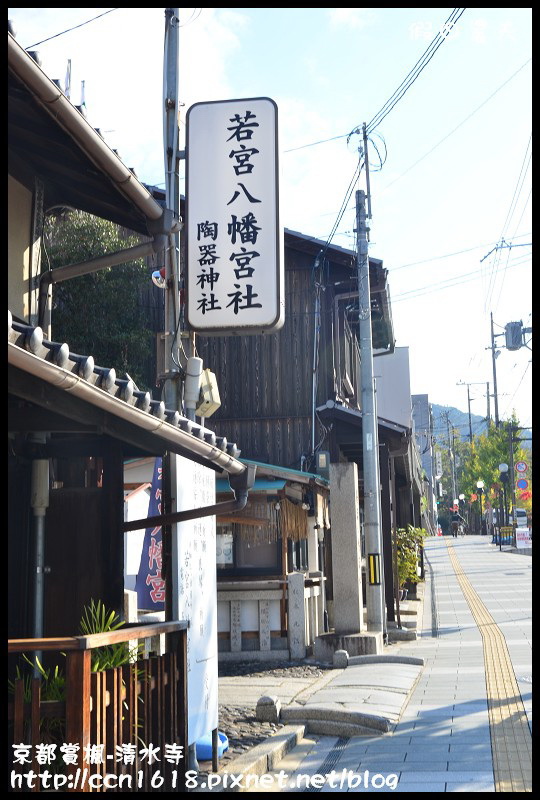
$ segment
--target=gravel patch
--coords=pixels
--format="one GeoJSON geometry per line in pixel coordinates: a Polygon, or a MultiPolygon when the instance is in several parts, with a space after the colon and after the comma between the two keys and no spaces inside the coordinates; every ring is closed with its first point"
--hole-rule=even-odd
{"type": "MultiPolygon", "coordinates": [[[[218,730],[228,737],[229,747],[218,761],[220,771],[230,762],[276,733],[285,723],[259,722],[255,716],[255,709],[250,706],[234,706],[218,705],[218,730]]],[[[264,676],[310,678],[314,679],[320,677],[328,670],[334,669],[331,665],[319,663],[293,662],[225,662],[218,664],[218,677],[253,676],[264,676]]],[[[211,773],[211,761],[199,761],[201,774],[211,773]]]]}

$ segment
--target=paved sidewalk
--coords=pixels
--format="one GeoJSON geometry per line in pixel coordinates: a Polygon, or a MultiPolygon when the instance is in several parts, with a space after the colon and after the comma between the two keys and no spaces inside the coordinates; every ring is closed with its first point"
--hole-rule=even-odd
{"type": "Polygon", "coordinates": [[[409,697],[422,671],[422,659],[402,659],[396,654],[352,658],[346,668],[328,669],[322,676],[314,678],[261,676],[219,678],[219,691],[220,703],[227,705],[252,705],[255,709],[258,700],[262,697],[275,698],[281,707],[280,721],[307,721],[310,730],[315,730],[314,721],[319,721],[336,723],[335,732],[341,735],[355,735],[373,732],[369,730],[355,731],[349,726],[356,724],[382,732],[388,731],[399,719],[409,697]]]}
{"type": "MultiPolygon", "coordinates": [[[[279,760],[303,741],[304,734],[311,733],[333,734],[339,737],[364,736],[381,736],[393,729],[399,720],[423,669],[423,659],[411,655],[400,656],[397,644],[389,644],[382,655],[351,657],[346,668],[332,668],[329,664],[316,676],[281,669],[268,672],[219,678],[219,706],[244,708],[251,707],[255,715],[257,703],[262,697],[274,698],[280,706],[280,722],[283,726],[277,733],[233,760],[220,765],[218,774],[247,775],[260,775],[272,770],[279,760]]],[[[197,791],[222,791],[228,789],[222,784],[208,789],[209,762],[200,763],[202,772],[197,791]]],[[[402,604],[403,610],[408,612],[408,621],[413,622],[421,611],[423,603],[419,600],[402,604]]],[[[313,659],[307,659],[306,663],[317,664],[313,659]]]]}
{"type": "MultiPolygon", "coordinates": [[[[399,642],[384,649],[387,653],[424,658],[426,666],[400,664],[351,664],[344,670],[331,670],[315,680],[259,681],[251,690],[254,704],[262,694],[278,696],[287,717],[292,708],[327,708],[335,714],[341,709],[386,719],[390,729],[352,737],[326,727],[323,734],[309,728],[310,722],[290,721],[273,737],[227,766],[229,774],[264,775],[268,785],[252,785],[252,791],[306,791],[305,785],[298,788],[278,786],[280,772],[291,780],[303,776],[323,784],[309,786],[307,791],[530,791],[531,653],[531,560],[509,552],[501,552],[482,537],[469,536],[461,540],[438,538],[427,540],[428,565],[422,616],[418,621],[418,641],[399,642]]],[[[241,679],[220,679],[220,702],[223,690],[237,695],[239,703],[245,704],[248,690],[241,679]]],[[[229,791],[247,791],[237,787],[217,787],[229,791]]]]}

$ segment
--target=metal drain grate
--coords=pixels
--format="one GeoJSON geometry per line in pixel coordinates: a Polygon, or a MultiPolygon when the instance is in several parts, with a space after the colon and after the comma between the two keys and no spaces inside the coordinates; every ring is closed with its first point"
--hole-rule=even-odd
{"type": "MultiPolygon", "coordinates": [[[[325,775],[333,770],[349,740],[349,737],[340,737],[319,768],[319,774],[325,775]]],[[[309,792],[321,792],[323,787],[317,788],[305,787],[302,791],[309,792]]]]}

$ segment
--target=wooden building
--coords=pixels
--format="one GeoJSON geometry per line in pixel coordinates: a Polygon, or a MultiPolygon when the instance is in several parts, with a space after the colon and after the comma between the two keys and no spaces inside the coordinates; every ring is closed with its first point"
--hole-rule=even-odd
{"type": "MultiPolygon", "coordinates": [[[[54,722],[57,735],[53,743],[72,742],[79,747],[74,764],[62,765],[69,775],[84,767],[85,746],[104,744],[104,757],[115,758],[115,746],[145,742],[164,748],[165,744],[187,748],[187,622],[167,614],[164,622],[86,636],[79,635],[79,619],[92,598],[123,617],[124,595],[124,460],[175,453],[184,457],[189,465],[203,465],[237,483],[243,495],[249,468],[239,462],[237,445],[190,421],[137,387],[127,375],[117,375],[113,365],[96,366],[91,353],[78,354],[48,333],[47,298],[53,277],[40,263],[43,216],[57,206],[85,211],[140,234],[141,245],[100,262],[102,267],[133,260],[164,246],[176,220],[160,205],[29,54],[16,41],[10,31],[8,35],[9,166],[8,193],[8,665],[13,690],[8,707],[9,741],[37,746],[54,722]],[[166,633],[166,650],[98,672],[90,669],[96,650],[150,639],[166,633]],[[33,665],[36,653],[46,669],[60,665],[66,684],[51,706],[50,685],[37,668],[19,679],[24,654],[33,665]]],[[[137,751],[132,765],[106,763],[95,768],[134,777],[141,768],[142,790],[149,791],[150,772],[137,751]]],[[[162,558],[163,580],[170,581],[170,525],[164,521],[162,558]]],[[[68,275],[96,265],[59,267],[68,275]]],[[[178,786],[182,787],[186,758],[179,764],[178,786]]],[[[29,762],[40,771],[33,750],[29,762]]],[[[202,516],[206,508],[186,517],[202,516]]]]}
{"type": "MultiPolygon", "coordinates": [[[[252,336],[197,336],[197,350],[204,363],[219,371],[220,408],[214,417],[224,435],[242,443],[242,457],[288,469],[317,473],[317,454],[327,452],[330,463],[354,462],[358,463],[360,500],[362,496],[362,420],[360,381],[360,354],[358,340],[358,300],[356,254],[352,251],[286,229],[284,238],[286,322],[279,332],[252,336]]],[[[394,525],[419,524],[420,495],[422,491],[419,462],[410,426],[379,418],[380,466],[387,611],[389,620],[394,620],[391,530],[394,525]]],[[[394,352],[394,336],[387,273],[381,260],[369,257],[373,346],[375,364],[394,352]]],[[[319,563],[310,567],[321,569],[327,577],[327,599],[331,609],[332,597],[331,552],[331,522],[319,563]]],[[[351,514],[359,513],[362,528],[362,509],[351,509],[351,514]]]]}

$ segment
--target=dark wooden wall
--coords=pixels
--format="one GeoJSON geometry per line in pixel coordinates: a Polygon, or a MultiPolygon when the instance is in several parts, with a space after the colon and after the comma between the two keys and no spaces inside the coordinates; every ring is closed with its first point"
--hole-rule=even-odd
{"type": "MultiPolygon", "coordinates": [[[[286,248],[285,293],[285,324],[278,332],[251,336],[196,337],[197,354],[203,359],[204,365],[216,373],[222,407],[210,418],[208,426],[240,445],[242,457],[299,469],[302,457],[311,453],[313,354],[316,292],[313,271],[312,255],[297,253],[286,248]]],[[[332,349],[333,303],[333,287],[329,282],[321,293],[320,332],[317,373],[317,405],[334,398],[333,354],[332,349]]],[[[324,431],[316,421],[315,445],[324,431]]]]}

